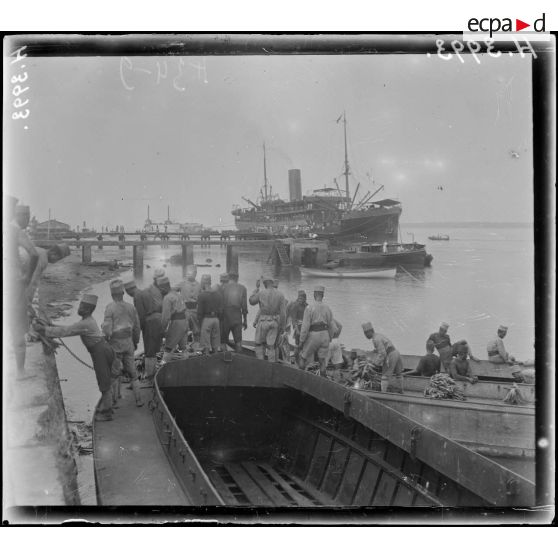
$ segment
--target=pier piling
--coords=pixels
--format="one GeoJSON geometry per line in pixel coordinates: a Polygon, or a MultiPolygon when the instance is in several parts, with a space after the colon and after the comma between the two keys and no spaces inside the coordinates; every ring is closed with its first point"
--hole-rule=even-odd
{"type": "Polygon", "coordinates": [[[135,275],[143,273],[144,249],[144,245],[133,245],[133,269],[135,275]]]}
{"type": "Polygon", "coordinates": [[[238,251],[236,247],[229,244],[227,244],[226,259],[226,272],[229,273],[234,272],[238,273],[238,251]]]}
{"type": "Polygon", "coordinates": [[[194,264],[193,244],[189,242],[182,243],[182,260],[183,270],[185,271],[186,267],[194,264]]]}
{"type": "Polygon", "coordinates": [[[92,259],[91,245],[83,244],[82,247],[82,263],[87,263],[87,264],[91,263],[92,259]]]}

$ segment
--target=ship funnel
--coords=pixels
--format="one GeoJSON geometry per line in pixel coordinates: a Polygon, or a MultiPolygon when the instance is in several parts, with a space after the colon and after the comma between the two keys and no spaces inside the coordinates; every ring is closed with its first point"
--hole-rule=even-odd
{"type": "Polygon", "coordinates": [[[289,183],[289,187],[290,201],[302,201],[301,173],[300,169],[291,169],[288,171],[289,183]]]}

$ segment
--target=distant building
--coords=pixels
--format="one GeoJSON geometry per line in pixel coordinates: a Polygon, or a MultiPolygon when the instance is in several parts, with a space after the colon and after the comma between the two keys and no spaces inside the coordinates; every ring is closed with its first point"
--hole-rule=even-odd
{"type": "Polygon", "coordinates": [[[50,233],[57,233],[66,232],[70,231],[70,225],[53,219],[49,221],[42,222],[37,224],[35,230],[39,233],[46,233],[50,230],[50,233]]]}

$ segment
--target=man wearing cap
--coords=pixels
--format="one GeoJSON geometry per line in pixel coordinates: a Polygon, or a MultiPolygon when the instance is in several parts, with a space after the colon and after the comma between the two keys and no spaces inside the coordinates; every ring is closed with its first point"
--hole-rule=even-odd
{"type": "Polygon", "coordinates": [[[197,315],[198,299],[201,287],[199,282],[196,281],[197,269],[195,265],[189,265],[186,269],[186,279],[177,285],[177,289],[180,293],[185,305],[189,331],[192,331],[194,343],[199,343],[200,339],[200,326],[197,315]]]}
{"type": "Polygon", "coordinates": [[[135,307],[137,311],[137,300],[139,299],[141,291],[138,288],[136,283],[134,279],[124,282],[123,286],[125,291],[133,300],[134,307],[135,307]]]}
{"type": "Polygon", "coordinates": [[[230,333],[232,332],[236,352],[242,352],[242,329],[247,330],[247,316],[248,312],[247,305],[247,290],[245,286],[238,283],[238,273],[232,270],[229,274],[229,281],[223,286],[223,330],[221,338],[224,345],[228,342],[230,333]]]}
{"type": "Polygon", "coordinates": [[[309,305],[305,310],[301,327],[299,365],[301,369],[305,369],[309,359],[313,359],[315,354],[317,353],[321,376],[326,378],[326,362],[329,346],[336,330],[336,326],[329,306],[323,302],[325,287],[317,285],[314,289],[314,302],[309,305]]]}
{"type": "Polygon", "coordinates": [[[308,306],[306,294],[304,290],[299,290],[297,299],[289,303],[286,309],[287,323],[287,331],[292,327],[293,335],[297,352],[300,344],[300,331],[306,307],[308,306]]]}
{"type": "Polygon", "coordinates": [[[79,335],[83,344],[90,353],[99,389],[101,393],[101,398],[96,407],[95,420],[107,421],[113,419],[112,400],[112,384],[119,377],[121,364],[110,344],[105,340],[92,314],[97,304],[97,295],[83,294],[77,313],[83,319],[68,326],[52,326],[36,325],[35,328],[38,332],[47,337],[66,337],[79,335]]]}
{"type": "Polygon", "coordinates": [[[8,300],[10,317],[12,321],[11,333],[16,362],[17,378],[21,380],[34,376],[25,372],[26,341],[25,336],[29,328],[28,303],[28,289],[39,260],[39,256],[35,246],[25,231],[29,223],[30,213],[28,206],[18,205],[16,198],[10,198],[11,221],[7,233],[8,239],[5,255],[5,266],[7,270],[9,293],[8,300]],[[24,267],[20,253],[28,255],[28,265],[24,267]]]}
{"type": "Polygon", "coordinates": [[[277,338],[284,330],[286,323],[286,310],[285,298],[281,292],[273,287],[273,279],[269,277],[263,278],[264,289],[260,291],[260,279],[256,283],[256,288],[249,299],[250,304],[254,306],[259,304],[260,308],[256,326],[255,339],[255,348],[256,358],[264,360],[266,347],[268,351],[268,360],[276,362],[276,348],[275,346],[277,338]]]}
{"type": "MultiPolygon", "coordinates": [[[[138,314],[134,306],[124,301],[124,285],[120,279],[115,279],[110,282],[110,290],[113,301],[106,306],[102,327],[102,331],[122,364],[124,373],[131,378],[131,384],[137,406],[142,406],[143,402],[141,397],[137,372],[134,357],[134,352],[140,339],[140,326],[138,314]]],[[[115,384],[115,396],[120,397],[120,377],[115,384]]]]}
{"type": "Polygon", "coordinates": [[[198,303],[197,314],[198,320],[201,325],[200,343],[205,354],[218,351],[220,347],[220,318],[222,314],[222,308],[223,304],[220,292],[216,289],[212,289],[210,275],[204,274],[201,278],[201,291],[198,298],[198,303]]]}
{"type": "Polygon", "coordinates": [[[473,375],[468,357],[468,350],[465,345],[461,345],[458,349],[457,355],[451,360],[449,374],[454,380],[461,381],[466,381],[472,384],[476,383],[479,379],[473,375]]]}
{"type": "Polygon", "coordinates": [[[488,343],[487,347],[488,357],[488,361],[498,364],[515,364],[515,358],[506,351],[504,346],[503,339],[506,336],[508,328],[506,326],[500,325],[497,331],[496,337],[488,343]]]}
{"type": "Polygon", "coordinates": [[[161,320],[163,296],[156,285],[157,279],[164,276],[166,272],[161,268],[157,268],[154,272],[154,281],[149,287],[140,292],[138,297],[136,309],[137,309],[143,334],[145,361],[145,372],[147,381],[152,381],[156,367],[156,356],[161,348],[163,333],[161,320]]]}
{"type": "Polygon", "coordinates": [[[452,358],[452,346],[450,338],[447,332],[449,328],[449,324],[446,322],[442,322],[438,332],[433,333],[429,336],[427,341],[432,341],[440,356],[441,363],[446,373],[449,373],[449,368],[452,358]]]}
{"type": "Polygon", "coordinates": [[[425,377],[430,377],[440,372],[441,363],[441,359],[434,354],[435,345],[433,340],[429,338],[426,343],[427,354],[420,358],[419,362],[416,368],[416,372],[425,377]]]}
{"type": "MultiPolygon", "coordinates": [[[[176,291],[171,289],[170,283],[168,277],[162,277],[157,280],[157,285],[163,296],[162,313],[162,328],[165,339],[163,358],[163,362],[169,362],[172,358],[173,350],[178,347],[183,349],[187,346],[185,342],[188,326],[185,310],[185,304],[180,294],[176,291]]],[[[185,351],[183,356],[188,357],[187,351],[185,351]]]]}
{"type": "Polygon", "coordinates": [[[374,346],[374,350],[378,356],[377,363],[382,366],[381,387],[381,392],[387,392],[391,381],[393,385],[392,389],[397,392],[403,393],[402,382],[403,363],[399,352],[388,338],[382,334],[375,332],[371,322],[361,324],[366,338],[372,340],[374,346]]]}

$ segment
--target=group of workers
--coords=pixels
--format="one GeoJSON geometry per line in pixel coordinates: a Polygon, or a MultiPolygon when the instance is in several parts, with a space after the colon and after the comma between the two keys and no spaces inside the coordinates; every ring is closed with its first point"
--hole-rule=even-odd
{"type": "MultiPolygon", "coordinates": [[[[431,376],[442,371],[450,375],[453,379],[473,383],[477,382],[477,378],[473,373],[469,361],[481,362],[473,355],[470,347],[466,340],[462,340],[452,343],[448,334],[449,324],[442,321],[438,331],[431,334],[428,338],[426,344],[426,355],[421,358],[416,369],[422,376],[431,376]],[[434,355],[434,350],[438,351],[439,356],[434,355]]],[[[503,340],[508,330],[507,326],[499,325],[496,336],[487,343],[488,361],[497,364],[507,364],[512,365],[516,363],[515,358],[506,351],[503,340]]]]}
{"type": "MultiPolygon", "coordinates": [[[[284,359],[290,359],[289,333],[294,337],[296,362],[303,370],[316,359],[319,364],[319,374],[325,376],[328,363],[339,369],[345,360],[339,338],[343,326],[333,317],[332,309],[324,302],[325,290],[323,286],[314,286],[312,302],[308,303],[305,291],[299,290],[297,299],[289,303],[278,288],[278,282],[270,277],[264,277],[256,282],[256,288],[248,298],[246,286],[238,284],[238,273],[234,271],[221,275],[219,284],[212,285],[211,276],[205,274],[197,281],[197,267],[187,266],[184,280],[173,287],[163,268],[155,269],[153,282],[141,291],[134,281],[113,280],[110,284],[112,301],[106,308],[100,329],[92,315],[97,305],[97,296],[89,294],[83,294],[78,310],[81,320],[68,326],[53,326],[40,321],[35,323],[33,331],[44,337],[80,336],[91,357],[101,395],[95,416],[97,420],[112,420],[114,405],[119,395],[121,374],[128,376],[138,407],[143,405],[134,355],[142,334],[144,347],[145,381],[151,382],[156,371],[158,353],[163,349],[162,362],[169,362],[178,349],[183,359],[188,357],[187,345],[191,334],[194,348],[207,354],[226,349],[232,332],[234,350],[242,351],[242,331],[247,329],[248,303],[259,308],[254,322],[256,358],[276,361],[286,343],[288,355],[282,354],[284,359]],[[125,292],[133,303],[124,301],[125,292]]],[[[12,333],[18,379],[25,379],[25,337],[29,332],[29,316],[34,314],[32,305],[36,298],[40,275],[50,259],[45,251],[35,247],[25,231],[30,219],[29,207],[18,204],[13,198],[9,228],[8,264],[10,288],[9,300],[13,322],[12,333]]],[[[471,370],[470,360],[478,361],[466,340],[452,344],[448,334],[449,324],[444,322],[437,332],[431,334],[426,343],[427,354],[421,358],[416,369],[423,376],[430,376],[443,370],[455,379],[474,383],[476,379],[471,370]]],[[[376,331],[369,321],[361,325],[365,336],[373,343],[372,361],[381,373],[381,391],[401,391],[403,366],[400,353],[386,336],[376,331]]],[[[516,359],[506,352],[503,342],[508,327],[500,326],[495,337],[487,345],[488,358],[490,362],[514,364],[516,359]]]]}

